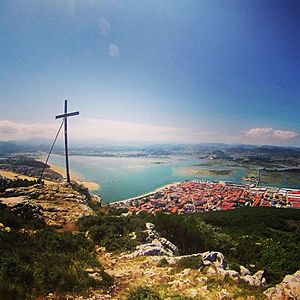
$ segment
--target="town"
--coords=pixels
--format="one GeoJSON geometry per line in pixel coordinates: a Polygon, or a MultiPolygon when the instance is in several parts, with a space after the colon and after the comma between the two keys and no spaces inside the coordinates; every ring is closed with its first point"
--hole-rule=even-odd
{"type": "Polygon", "coordinates": [[[259,206],[264,206],[280,208],[300,208],[300,190],[284,188],[266,187],[251,187],[248,185],[228,183],[229,182],[220,182],[216,183],[207,181],[192,180],[179,183],[175,183],[147,195],[113,203],[112,206],[116,208],[126,208],[130,212],[151,212],[155,213],[159,212],[183,214],[188,213],[214,211],[235,209],[241,207],[248,206],[252,207],[259,206]]]}

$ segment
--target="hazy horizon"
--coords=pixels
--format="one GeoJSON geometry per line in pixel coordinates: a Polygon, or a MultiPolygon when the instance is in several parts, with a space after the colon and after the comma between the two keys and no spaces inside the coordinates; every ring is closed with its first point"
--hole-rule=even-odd
{"type": "Polygon", "coordinates": [[[187,144],[214,143],[291,146],[300,146],[299,100],[300,96],[300,2],[296,0],[278,1],[265,0],[241,1],[236,0],[170,1],[124,1],[120,0],[86,1],[69,0],[55,1],[11,1],[5,0],[0,2],[0,76],[1,88],[0,141],[40,139],[53,139],[59,126],[59,121],[54,120],[55,115],[62,113],[64,99],[68,99],[70,111],[79,110],[80,115],[69,120],[70,142],[79,145],[101,143],[147,143],[183,143],[187,144]]]}

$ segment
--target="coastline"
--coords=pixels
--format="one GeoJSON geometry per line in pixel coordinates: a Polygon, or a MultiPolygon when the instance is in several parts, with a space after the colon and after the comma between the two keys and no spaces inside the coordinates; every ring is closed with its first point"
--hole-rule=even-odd
{"type": "Polygon", "coordinates": [[[0,171],[0,175],[9,179],[13,179],[18,178],[23,180],[25,179],[29,180],[33,180],[37,179],[35,177],[31,177],[29,176],[23,175],[10,171],[2,170],[2,168],[0,171]]]}
{"type": "MultiPolygon", "coordinates": [[[[16,179],[16,178],[24,180],[36,180],[39,178],[37,177],[33,177],[25,175],[20,174],[15,172],[3,170],[1,168],[0,172],[0,176],[2,176],[12,180],[16,179]]],[[[44,180],[45,183],[50,184],[55,184],[55,182],[53,181],[48,180],[44,180]]]]}
{"type": "Polygon", "coordinates": [[[136,200],[141,198],[149,196],[153,194],[164,190],[164,189],[172,187],[172,186],[180,184],[182,182],[178,181],[180,182],[173,182],[169,184],[162,186],[158,188],[153,191],[147,193],[134,197],[122,200],[118,200],[113,202],[105,203],[106,204],[110,204],[126,203],[128,201],[136,200]]]}
{"type": "MultiPolygon", "coordinates": [[[[72,171],[71,172],[71,178],[88,188],[91,191],[95,191],[100,189],[101,187],[101,185],[95,182],[89,181],[84,179],[79,173],[72,171]]],[[[59,174],[64,177],[66,177],[65,169],[62,167],[58,165],[50,163],[48,163],[51,169],[59,174]]],[[[44,157],[35,158],[36,160],[44,163],[45,161],[44,157]]]]}
{"type": "MultiPolygon", "coordinates": [[[[82,184],[87,187],[90,191],[94,191],[100,189],[101,185],[95,182],[84,180],[81,175],[75,172],[71,171],[71,178],[78,182],[78,183],[82,184]]],[[[48,164],[52,170],[58,173],[64,177],[66,176],[64,168],[57,165],[51,163],[50,165],[48,162],[48,164]]]]}

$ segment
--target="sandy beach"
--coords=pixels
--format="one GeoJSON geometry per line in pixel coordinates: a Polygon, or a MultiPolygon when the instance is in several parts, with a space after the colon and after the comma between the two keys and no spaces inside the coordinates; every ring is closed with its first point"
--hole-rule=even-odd
{"type": "MultiPolygon", "coordinates": [[[[83,179],[81,175],[75,172],[71,171],[71,178],[79,183],[80,183],[87,187],[90,191],[94,191],[100,189],[100,185],[98,183],[90,181],[83,179]]],[[[51,164],[49,164],[50,168],[54,171],[58,173],[64,177],[66,177],[66,173],[64,168],[57,165],[51,164]]],[[[42,161],[42,159],[39,159],[39,161],[42,161]]]]}
{"type": "MultiPolygon", "coordinates": [[[[25,179],[30,181],[31,180],[36,180],[39,178],[24,175],[9,171],[4,170],[0,170],[0,176],[7,177],[5,178],[12,179],[20,179],[25,180],[25,179]]],[[[53,184],[57,182],[46,180],[43,181],[48,184],[53,184]]]]}
{"type": "MultiPolygon", "coordinates": [[[[90,191],[94,191],[99,189],[100,187],[101,186],[97,183],[81,179],[81,177],[76,174],[75,175],[72,171],[71,176],[71,178],[87,187],[90,191]]],[[[0,170],[0,175],[9,179],[16,179],[16,178],[20,179],[35,180],[39,178],[24,175],[9,171],[4,170],[0,170]]],[[[50,165],[51,169],[65,177],[65,170],[61,167],[54,165],[50,165]]],[[[45,180],[43,181],[47,184],[57,184],[57,182],[49,180],[45,180]]]]}
{"type": "Polygon", "coordinates": [[[156,189],[155,190],[145,194],[130,198],[122,200],[120,200],[113,202],[108,203],[111,204],[126,203],[128,201],[134,200],[149,196],[157,192],[159,192],[169,188],[176,185],[180,184],[180,182],[174,182],[160,187],[156,189]]]}
{"type": "Polygon", "coordinates": [[[37,179],[29,176],[22,175],[9,171],[4,170],[0,170],[0,175],[9,179],[14,179],[18,178],[23,180],[25,179],[30,180],[32,180],[37,179]]]}

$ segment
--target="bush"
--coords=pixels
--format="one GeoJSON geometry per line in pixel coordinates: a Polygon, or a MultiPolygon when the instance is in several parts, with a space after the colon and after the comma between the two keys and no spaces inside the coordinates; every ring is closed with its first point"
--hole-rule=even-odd
{"type": "Polygon", "coordinates": [[[217,229],[203,221],[198,214],[190,215],[171,215],[159,214],[154,216],[152,221],[156,226],[158,232],[173,243],[179,248],[181,254],[191,254],[215,249],[224,253],[225,254],[230,252],[236,247],[236,243],[234,241],[229,235],[219,232],[217,229]]]}
{"type": "Polygon", "coordinates": [[[129,297],[128,295],[127,300],[161,300],[161,299],[158,293],[155,291],[148,287],[139,287],[134,290],[130,292],[129,297]]]}
{"type": "Polygon", "coordinates": [[[112,279],[103,269],[97,260],[94,250],[94,245],[81,234],[63,233],[56,233],[49,230],[43,230],[33,235],[12,230],[11,232],[0,232],[0,299],[30,299],[53,292],[81,292],[91,287],[106,288],[112,284],[112,279]],[[101,282],[94,279],[84,270],[90,267],[96,268],[100,271],[101,282]]]}
{"type": "Polygon", "coordinates": [[[16,207],[12,210],[8,207],[5,205],[0,203],[0,222],[4,224],[6,226],[10,227],[14,229],[26,228],[37,229],[45,228],[46,227],[46,223],[45,222],[42,218],[38,218],[31,208],[27,206],[16,207]]]}
{"type": "Polygon", "coordinates": [[[100,245],[105,247],[109,251],[116,251],[118,252],[131,250],[135,248],[137,244],[144,241],[145,237],[142,231],[145,229],[145,221],[140,218],[136,217],[131,217],[131,218],[119,216],[111,215],[104,215],[100,216],[94,216],[84,217],[79,220],[77,224],[80,230],[89,232],[89,235],[94,242],[100,245]],[[134,230],[137,234],[137,239],[132,239],[131,234],[134,230]]]}
{"type": "Polygon", "coordinates": [[[203,262],[202,257],[198,257],[193,256],[189,257],[183,257],[179,260],[176,263],[176,268],[180,270],[188,268],[193,269],[198,269],[202,267],[203,266],[203,262]]]}
{"type": "Polygon", "coordinates": [[[173,300],[194,300],[195,298],[184,296],[178,295],[176,295],[170,298],[173,300]]]}
{"type": "Polygon", "coordinates": [[[162,260],[161,258],[157,265],[157,267],[165,267],[169,266],[169,263],[166,258],[162,258],[162,260]]]}

